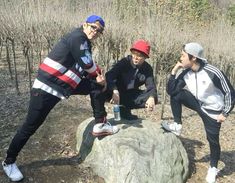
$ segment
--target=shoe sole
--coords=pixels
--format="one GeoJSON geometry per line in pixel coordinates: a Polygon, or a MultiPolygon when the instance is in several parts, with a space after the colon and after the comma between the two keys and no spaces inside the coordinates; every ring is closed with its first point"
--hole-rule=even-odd
{"type": "Polygon", "coordinates": [[[212,181],[208,181],[206,180],[207,183],[212,183],[217,183],[217,181],[213,181],[213,182],[212,181]]]}
{"type": "Polygon", "coordinates": [[[180,136],[180,133],[173,131],[169,129],[166,129],[168,128],[163,125],[165,124],[161,124],[162,127],[165,131],[170,132],[176,135],[176,136],[180,136]]]}
{"type": "Polygon", "coordinates": [[[113,133],[111,132],[102,132],[100,133],[92,132],[92,135],[96,137],[102,136],[113,135],[113,133]]]}
{"type": "Polygon", "coordinates": [[[24,177],[21,179],[12,179],[8,177],[9,178],[11,182],[21,182],[24,178],[24,177]]]}
{"type": "Polygon", "coordinates": [[[175,132],[171,131],[171,132],[177,136],[180,136],[180,133],[175,132]]]}

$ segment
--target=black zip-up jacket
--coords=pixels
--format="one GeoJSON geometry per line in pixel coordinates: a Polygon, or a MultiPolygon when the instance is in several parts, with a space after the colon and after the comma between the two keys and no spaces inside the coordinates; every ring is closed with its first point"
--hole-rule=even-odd
{"type": "Polygon", "coordinates": [[[155,98],[157,98],[157,94],[156,85],[154,80],[153,71],[152,67],[146,61],[140,66],[135,66],[131,63],[132,57],[132,56],[128,55],[130,56],[125,57],[116,63],[111,70],[110,70],[106,73],[106,77],[108,85],[108,89],[111,90],[117,89],[122,93],[130,89],[139,89],[140,86],[145,85],[147,91],[151,93],[149,94],[155,98]]]}

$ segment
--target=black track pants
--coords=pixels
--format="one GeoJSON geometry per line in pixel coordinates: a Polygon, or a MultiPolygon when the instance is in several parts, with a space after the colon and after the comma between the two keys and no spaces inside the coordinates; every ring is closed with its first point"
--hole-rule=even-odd
{"type": "MultiPolygon", "coordinates": [[[[31,95],[29,104],[28,113],[25,121],[21,127],[17,130],[17,132],[13,138],[7,151],[7,157],[5,162],[8,164],[10,163],[14,163],[19,153],[24,146],[28,140],[36,131],[42,124],[45,120],[48,114],[61,99],[50,94],[40,89],[34,89],[34,87],[31,91],[31,95]]],[[[83,79],[76,90],[71,94],[74,95],[86,95],[90,94],[93,98],[100,91],[102,87],[98,85],[94,82],[89,79],[83,79]]],[[[94,106],[94,104],[91,105],[94,106]]]]}
{"type": "MultiPolygon", "coordinates": [[[[151,94],[150,92],[147,92],[143,90],[132,89],[134,90],[128,90],[124,92],[120,92],[120,105],[122,105],[126,107],[128,109],[133,109],[144,108],[145,106],[146,101],[147,101],[151,94]]],[[[95,118],[101,118],[107,115],[104,105],[106,101],[109,101],[112,97],[112,91],[107,90],[106,92],[97,94],[94,90],[90,95],[91,95],[91,99],[94,115],[95,118]]],[[[155,99],[156,101],[157,103],[157,99],[155,99]]]]}
{"type": "Polygon", "coordinates": [[[8,149],[7,154],[6,163],[11,163],[15,162],[16,158],[21,150],[28,140],[35,132],[41,125],[44,121],[48,114],[51,110],[60,100],[59,98],[47,93],[42,90],[38,89],[32,89],[28,112],[26,119],[22,126],[18,130],[14,137],[13,138],[8,149]]]}
{"type": "Polygon", "coordinates": [[[178,123],[183,123],[181,122],[182,112],[182,105],[183,105],[197,112],[200,116],[204,124],[204,125],[206,132],[207,139],[209,143],[210,149],[210,163],[211,167],[217,167],[220,156],[221,150],[219,140],[219,135],[221,124],[222,123],[218,123],[215,119],[213,119],[201,110],[201,106],[200,105],[194,96],[189,92],[185,90],[183,90],[175,96],[171,96],[171,100],[170,100],[172,112],[173,113],[174,121],[178,123]]]}

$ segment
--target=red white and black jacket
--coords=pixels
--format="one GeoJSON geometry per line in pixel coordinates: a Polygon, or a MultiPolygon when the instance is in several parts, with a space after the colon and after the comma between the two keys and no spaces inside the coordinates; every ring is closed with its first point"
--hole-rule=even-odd
{"type": "Polygon", "coordinates": [[[39,67],[38,74],[33,87],[36,88],[40,88],[51,94],[61,98],[68,98],[72,93],[79,85],[81,81],[87,74],[91,76],[96,76],[96,73],[99,69],[97,65],[93,62],[92,57],[91,48],[91,44],[85,33],[83,32],[82,28],[77,28],[63,37],[54,47],[39,67]]]}

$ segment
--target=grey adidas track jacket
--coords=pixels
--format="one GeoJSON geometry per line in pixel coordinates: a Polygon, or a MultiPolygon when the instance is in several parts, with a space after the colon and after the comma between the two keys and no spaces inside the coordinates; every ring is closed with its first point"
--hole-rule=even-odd
{"type": "Polygon", "coordinates": [[[198,101],[203,111],[216,120],[218,114],[223,113],[226,117],[234,107],[235,99],[235,93],[234,89],[228,79],[224,74],[224,73],[214,66],[210,65],[211,64],[204,63],[196,73],[190,69],[186,69],[180,74],[176,77],[175,75],[171,75],[168,82],[167,86],[167,90],[168,94],[172,96],[181,91],[179,90],[185,89],[192,93],[198,101]]]}

